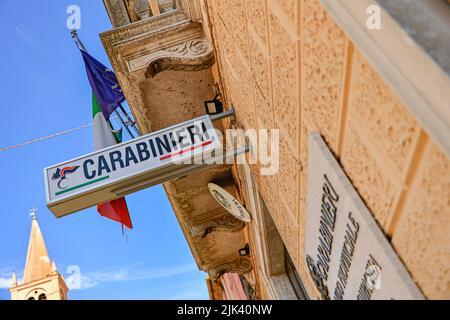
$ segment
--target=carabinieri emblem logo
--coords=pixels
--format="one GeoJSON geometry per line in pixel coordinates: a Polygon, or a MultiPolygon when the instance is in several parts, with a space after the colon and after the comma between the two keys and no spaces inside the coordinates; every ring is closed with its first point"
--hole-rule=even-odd
{"type": "Polygon", "coordinates": [[[79,167],[80,166],[68,166],[70,167],[65,167],[61,169],[59,167],[53,175],[51,180],[55,180],[60,179],[57,184],[58,188],[62,189],[66,189],[68,186],[63,187],[61,184],[62,181],[67,179],[67,175],[70,174],[74,173],[79,167]]]}

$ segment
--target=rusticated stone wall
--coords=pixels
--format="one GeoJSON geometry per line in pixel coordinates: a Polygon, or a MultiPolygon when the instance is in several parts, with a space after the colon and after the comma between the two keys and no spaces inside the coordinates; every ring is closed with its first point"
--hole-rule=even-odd
{"type": "Polygon", "coordinates": [[[385,233],[426,297],[450,299],[450,202],[450,161],[438,148],[408,112],[392,90],[388,87],[369,63],[333,20],[318,0],[205,0],[217,58],[222,89],[227,105],[233,104],[237,112],[237,122],[245,128],[280,128],[280,172],[274,176],[259,176],[259,165],[252,166],[256,181],[292,258],[310,294],[317,297],[317,293],[308,273],[304,260],[304,244],[307,189],[308,133],[319,130],[385,233]]]}

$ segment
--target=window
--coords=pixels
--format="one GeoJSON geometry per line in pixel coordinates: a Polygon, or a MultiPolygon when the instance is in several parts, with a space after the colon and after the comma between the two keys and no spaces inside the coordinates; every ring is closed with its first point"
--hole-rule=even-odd
{"type": "Polygon", "coordinates": [[[284,282],[288,282],[293,291],[296,299],[303,300],[309,300],[308,296],[300,278],[296,270],[293,262],[275,225],[268,209],[262,197],[258,191],[258,198],[259,196],[263,217],[263,224],[265,228],[267,247],[268,252],[266,258],[268,260],[269,274],[273,276],[281,276],[280,279],[284,279],[284,282]]]}
{"type": "Polygon", "coordinates": [[[302,300],[308,300],[309,298],[304,287],[302,282],[295,268],[295,266],[290,257],[286,249],[285,250],[285,268],[287,276],[297,297],[297,299],[302,300]]]}
{"type": "Polygon", "coordinates": [[[39,295],[38,300],[47,300],[46,295],[43,293],[39,295]]]}
{"type": "Polygon", "coordinates": [[[254,300],[255,298],[254,294],[254,290],[247,280],[244,276],[245,275],[240,274],[239,277],[246,296],[248,300],[254,300]]]}
{"type": "Polygon", "coordinates": [[[292,260],[288,253],[284,243],[274,222],[267,206],[260,192],[249,167],[245,164],[241,176],[245,177],[246,193],[248,200],[249,207],[252,207],[252,212],[253,220],[252,225],[255,245],[259,248],[260,256],[260,264],[262,264],[262,272],[268,286],[268,292],[271,297],[275,299],[294,299],[307,300],[309,298],[292,260]]]}

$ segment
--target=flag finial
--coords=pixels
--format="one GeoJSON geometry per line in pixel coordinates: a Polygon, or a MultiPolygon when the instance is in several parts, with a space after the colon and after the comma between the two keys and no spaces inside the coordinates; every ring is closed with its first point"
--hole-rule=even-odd
{"type": "Polygon", "coordinates": [[[36,219],[36,211],[38,211],[38,209],[33,206],[32,207],[29,211],[29,213],[32,218],[32,219],[36,219]]]}
{"type": "Polygon", "coordinates": [[[76,29],[72,29],[71,31],[71,35],[74,40],[75,43],[79,49],[85,52],[87,52],[87,51],[83,44],[79,38],[76,29]]]}

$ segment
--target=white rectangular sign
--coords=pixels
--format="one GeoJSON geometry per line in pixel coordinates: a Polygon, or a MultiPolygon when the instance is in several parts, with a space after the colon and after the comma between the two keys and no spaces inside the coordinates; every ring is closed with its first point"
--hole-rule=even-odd
{"type": "Polygon", "coordinates": [[[369,211],[321,137],[319,133],[311,133],[310,140],[308,171],[308,200],[306,243],[306,260],[309,271],[324,299],[331,299],[335,300],[346,299],[368,300],[373,299],[423,299],[422,295],[369,211]]]}
{"type": "Polygon", "coordinates": [[[112,200],[124,195],[186,174],[195,168],[202,166],[202,159],[212,156],[215,151],[222,150],[222,145],[214,129],[209,116],[204,116],[142,136],[132,140],[103,149],[44,169],[47,206],[58,217],[101,203],[112,200]]]}

